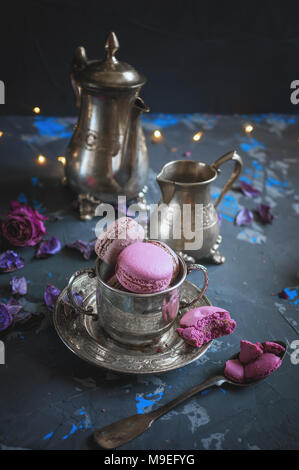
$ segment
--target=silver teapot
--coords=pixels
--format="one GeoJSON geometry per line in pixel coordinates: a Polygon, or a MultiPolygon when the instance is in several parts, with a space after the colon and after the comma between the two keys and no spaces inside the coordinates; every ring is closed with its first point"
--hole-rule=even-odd
{"type": "Polygon", "coordinates": [[[71,69],[71,79],[76,99],[76,104],[80,109],[78,121],[66,153],[66,176],[68,184],[72,190],[82,196],[86,195],[94,201],[100,201],[116,204],[118,195],[126,195],[128,200],[134,199],[145,184],[148,173],[148,158],[145,138],[140,123],[140,113],[150,111],[139,96],[139,92],[146,79],[128,64],[118,61],[115,54],[119,47],[118,41],[114,32],[110,32],[105,43],[106,54],[104,60],[88,60],[84,47],[77,47],[71,69]]]}
{"type": "Polygon", "coordinates": [[[150,238],[155,238],[165,242],[174,250],[180,254],[187,263],[192,263],[204,258],[210,258],[214,263],[221,264],[226,260],[220,253],[218,249],[222,239],[219,228],[219,220],[216,208],[226,193],[232,186],[240,174],[243,164],[242,159],[235,151],[231,151],[219,158],[211,165],[201,162],[189,160],[179,160],[170,162],[165,165],[157,176],[157,180],[162,194],[161,200],[151,215],[150,222],[150,238]],[[211,183],[215,181],[220,171],[220,166],[229,161],[234,161],[234,169],[216,201],[212,202],[210,191],[211,183]],[[190,230],[186,235],[184,223],[186,216],[190,230]],[[198,238],[197,248],[190,247],[195,244],[192,240],[198,238]]]}

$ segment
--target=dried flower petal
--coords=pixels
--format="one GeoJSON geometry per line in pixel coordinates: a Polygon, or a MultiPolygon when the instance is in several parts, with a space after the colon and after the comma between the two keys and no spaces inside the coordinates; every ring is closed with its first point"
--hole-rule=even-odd
{"type": "Polygon", "coordinates": [[[285,290],[282,290],[278,295],[278,297],[284,299],[288,299],[289,297],[289,296],[285,290]]]}
{"type": "Polygon", "coordinates": [[[272,213],[271,212],[271,207],[268,205],[264,204],[261,204],[257,206],[257,211],[262,222],[266,224],[271,224],[273,220],[274,217],[272,213]]]}
{"type": "Polygon", "coordinates": [[[0,272],[12,272],[16,270],[20,269],[24,267],[24,261],[23,259],[19,257],[17,253],[11,250],[7,250],[7,251],[1,254],[0,257],[0,272]]]}
{"type": "Polygon", "coordinates": [[[44,300],[47,307],[50,311],[53,311],[58,297],[60,294],[60,289],[49,283],[48,284],[44,293],[44,300]]]}
{"type": "Polygon", "coordinates": [[[11,291],[12,289],[12,294],[26,295],[27,293],[27,282],[24,276],[19,278],[15,276],[10,280],[11,291]]]}
{"type": "Polygon", "coordinates": [[[36,252],[35,257],[38,258],[46,258],[50,256],[54,255],[60,251],[61,249],[61,242],[54,236],[48,240],[45,240],[41,242],[36,252]]]}
{"type": "MultiPolygon", "coordinates": [[[[83,303],[83,296],[81,292],[77,293],[78,292],[72,292],[73,297],[77,305],[81,307],[83,303]]],[[[68,298],[68,296],[65,296],[67,297],[63,299],[64,303],[70,307],[72,307],[72,306],[68,298]]]]}
{"type": "Polygon", "coordinates": [[[246,226],[251,224],[254,218],[252,211],[246,208],[242,208],[238,213],[235,219],[235,221],[236,225],[241,226],[246,226]]]}
{"type": "Polygon", "coordinates": [[[65,245],[69,248],[75,249],[79,251],[83,254],[84,259],[89,260],[92,253],[93,253],[94,249],[95,241],[90,242],[86,242],[81,240],[76,240],[75,242],[71,244],[69,244],[65,245]]]}
{"type": "Polygon", "coordinates": [[[23,307],[15,298],[11,297],[6,304],[3,304],[7,309],[9,312],[13,317],[19,313],[22,309],[23,307]]]}
{"type": "Polygon", "coordinates": [[[81,293],[73,292],[73,298],[74,296],[76,303],[79,305],[77,306],[82,306],[83,302],[83,295],[81,293]]]}
{"type": "Polygon", "coordinates": [[[245,195],[249,197],[256,197],[260,195],[261,193],[258,189],[254,188],[251,184],[249,184],[244,181],[240,181],[240,187],[244,195],[245,195]]]}
{"type": "Polygon", "coordinates": [[[0,306],[0,332],[5,330],[11,325],[13,321],[13,317],[11,313],[7,309],[5,304],[1,303],[0,306]]]}
{"type": "Polygon", "coordinates": [[[44,317],[45,316],[43,313],[39,312],[27,312],[23,311],[14,316],[14,326],[18,329],[22,328],[23,329],[28,329],[37,326],[44,317]]]}

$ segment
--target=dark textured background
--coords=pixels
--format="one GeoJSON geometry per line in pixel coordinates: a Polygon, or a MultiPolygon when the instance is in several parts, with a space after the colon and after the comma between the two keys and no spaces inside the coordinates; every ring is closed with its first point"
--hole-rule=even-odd
{"type": "Polygon", "coordinates": [[[79,45],[85,45],[90,58],[102,58],[105,36],[112,28],[117,33],[121,47],[117,57],[133,65],[148,77],[148,82],[142,93],[153,112],[209,112],[213,113],[260,112],[279,112],[296,113],[297,109],[290,101],[290,82],[299,78],[299,55],[298,2],[265,0],[261,1],[223,2],[194,0],[158,1],[118,1],[108,2],[92,0],[32,0],[22,1],[12,0],[1,5],[1,17],[0,42],[1,46],[0,75],[6,86],[6,105],[0,107],[0,114],[30,114],[34,105],[40,106],[44,115],[72,115],[75,111],[72,93],[68,77],[69,67],[75,48],[79,45]]]}

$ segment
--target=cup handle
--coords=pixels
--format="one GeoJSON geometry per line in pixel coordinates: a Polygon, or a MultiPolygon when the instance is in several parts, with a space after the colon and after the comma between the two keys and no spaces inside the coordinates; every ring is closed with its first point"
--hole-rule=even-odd
{"type": "Polygon", "coordinates": [[[208,287],[209,282],[208,278],[207,269],[205,266],[198,264],[191,264],[187,266],[187,275],[188,275],[194,270],[201,270],[204,276],[204,285],[199,295],[189,302],[185,302],[181,301],[180,304],[180,308],[185,308],[190,307],[203,297],[208,287]]]}
{"type": "Polygon", "coordinates": [[[216,209],[226,193],[232,186],[240,174],[243,166],[243,161],[240,155],[235,151],[230,151],[218,159],[212,164],[212,168],[216,169],[217,173],[220,173],[221,170],[219,168],[222,164],[232,159],[235,163],[234,169],[228,181],[227,181],[214,205],[216,209]]]}
{"type": "Polygon", "coordinates": [[[73,296],[73,291],[72,287],[74,282],[76,279],[84,274],[88,273],[89,278],[93,278],[96,277],[96,273],[94,268],[87,267],[77,271],[73,274],[69,280],[67,288],[67,293],[69,301],[71,305],[77,313],[78,313],[94,317],[94,319],[98,319],[98,314],[94,312],[92,307],[90,306],[86,309],[85,309],[77,304],[73,296]]]}

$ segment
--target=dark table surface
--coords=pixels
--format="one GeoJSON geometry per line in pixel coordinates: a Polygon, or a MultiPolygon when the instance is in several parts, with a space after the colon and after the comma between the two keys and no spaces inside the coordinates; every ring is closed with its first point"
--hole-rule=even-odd
{"type": "MultiPolygon", "coordinates": [[[[215,340],[208,352],[197,361],[181,369],[160,375],[142,376],[118,375],[85,363],[66,348],[56,334],[50,313],[43,304],[43,293],[48,281],[61,289],[75,270],[94,263],[94,257],[86,262],[80,253],[66,248],[52,258],[41,260],[34,259],[35,248],[16,249],[25,260],[25,267],[17,273],[0,275],[0,294],[2,299],[9,299],[9,281],[13,275],[24,275],[30,282],[27,296],[22,301],[27,311],[41,311],[46,315],[39,325],[24,331],[10,331],[1,337],[5,344],[6,364],[0,366],[0,448],[55,449],[88,449],[90,444],[88,438],[93,430],[137,412],[146,412],[172,399],[182,392],[217,372],[226,359],[238,350],[240,338],[255,341],[279,339],[289,344],[288,353],[280,370],[256,386],[241,390],[226,386],[200,394],[160,419],[148,432],[123,447],[131,449],[298,449],[299,421],[299,368],[294,341],[299,339],[299,252],[298,248],[299,184],[298,150],[299,146],[299,119],[293,116],[269,115],[245,116],[216,116],[196,114],[192,115],[151,115],[143,121],[148,143],[151,169],[149,183],[151,198],[157,202],[160,196],[154,177],[163,164],[173,159],[190,158],[210,163],[229,150],[236,149],[244,159],[242,178],[262,191],[262,196],[254,199],[243,196],[237,187],[229,192],[220,205],[222,242],[221,251],[226,257],[224,265],[208,265],[210,284],[207,294],[213,304],[228,309],[238,325],[233,335],[215,340]],[[241,207],[253,209],[262,201],[272,206],[275,217],[272,225],[264,225],[256,219],[250,227],[237,227],[232,221],[241,207]],[[150,138],[154,128],[161,128],[164,138],[163,144],[152,144],[150,138]],[[243,126],[249,121],[255,128],[248,137],[243,126]],[[282,299],[276,294],[288,287],[289,299],[282,299]],[[192,142],[192,135],[199,131],[204,132],[199,142],[192,142]],[[188,158],[182,155],[189,151],[193,153],[188,158]]],[[[71,118],[27,117],[2,117],[0,121],[1,191],[1,218],[8,212],[11,200],[27,201],[51,217],[46,226],[49,235],[54,235],[65,245],[78,239],[91,240],[97,220],[82,222],[72,207],[74,197],[62,183],[63,167],[57,160],[65,151],[75,120],[71,118]],[[35,158],[41,153],[47,157],[46,165],[38,165],[35,158]]],[[[211,190],[213,195],[217,194],[232,168],[228,163],[211,190]]],[[[189,280],[200,285],[201,275],[193,272],[189,280]]]]}

